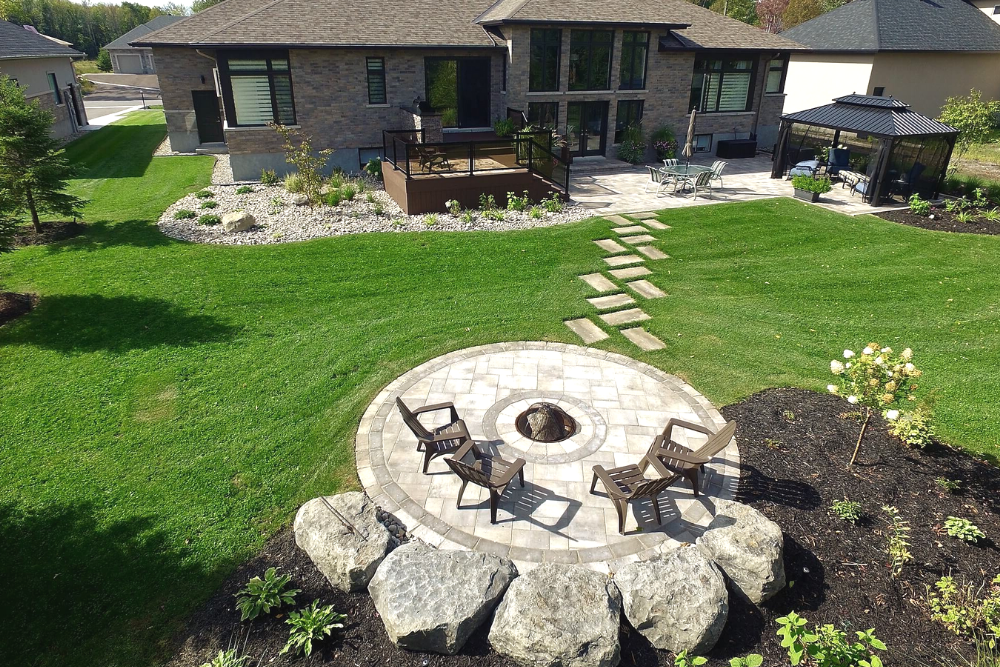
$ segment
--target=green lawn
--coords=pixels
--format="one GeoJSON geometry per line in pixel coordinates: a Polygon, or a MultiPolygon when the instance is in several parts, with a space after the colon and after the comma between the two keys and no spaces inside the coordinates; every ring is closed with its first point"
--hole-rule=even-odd
{"type": "MultiPolygon", "coordinates": [[[[161,237],[153,222],[169,203],[209,182],[211,157],[149,158],[165,132],[161,112],[142,112],[71,144],[70,155],[87,170],[72,188],[90,199],[87,235],[58,245],[23,249],[0,259],[0,283],[7,289],[38,292],[42,302],[32,314],[0,329],[0,564],[0,645],[9,664],[76,666],[156,664],[164,655],[167,639],[190,610],[311,496],[354,486],[352,437],[365,406],[385,384],[412,366],[453,349],[503,340],[544,339],[576,342],[561,320],[593,313],[583,299],[591,294],[576,275],[602,269],[601,251],[589,241],[608,236],[608,223],[597,219],[559,228],[509,233],[427,233],[364,235],[255,248],[190,245],[161,237]]],[[[971,450],[995,456],[1000,446],[996,396],[1000,395],[1000,319],[998,310],[1000,238],[932,233],[867,218],[848,218],[787,199],[664,212],[660,218],[674,228],[657,233],[672,258],[655,264],[654,280],[671,297],[641,304],[653,317],[646,327],[668,344],[664,351],[644,355],[618,334],[600,344],[683,376],[720,406],[769,386],[825,387],[829,360],[847,346],[859,348],[870,340],[914,349],[944,437],[971,450]]]]}

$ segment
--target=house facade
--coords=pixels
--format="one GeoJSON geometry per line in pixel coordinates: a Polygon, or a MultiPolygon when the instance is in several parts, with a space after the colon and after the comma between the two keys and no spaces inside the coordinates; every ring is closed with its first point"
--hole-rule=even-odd
{"type": "Polygon", "coordinates": [[[853,93],[893,97],[904,101],[920,113],[936,118],[948,97],[966,95],[973,89],[981,91],[986,99],[1000,100],[1000,25],[994,20],[992,3],[988,11],[963,0],[936,0],[932,3],[921,0],[855,0],[850,3],[786,31],[781,34],[809,48],[791,55],[786,84],[788,91],[783,112],[790,113],[827,104],[832,99],[853,93]]]}
{"type": "Polygon", "coordinates": [[[103,47],[108,52],[111,59],[113,72],[127,74],[156,74],[156,64],[151,48],[136,47],[131,46],[131,42],[162,28],[181,20],[183,16],[161,15],[144,24],[134,28],[103,47]]]}
{"type": "Polygon", "coordinates": [[[15,80],[24,90],[25,96],[53,114],[54,122],[51,131],[54,137],[61,138],[71,136],[88,123],[83,103],[82,94],[71,60],[85,56],[84,54],[21,26],[0,20],[0,75],[6,75],[15,80]]]}
{"type": "Polygon", "coordinates": [[[773,144],[784,99],[785,70],[790,52],[799,45],[680,0],[656,2],[568,2],[549,0],[502,0],[491,7],[475,0],[416,0],[406,3],[388,0],[366,16],[337,0],[310,3],[310,15],[291,21],[285,3],[229,0],[132,43],[154,50],[172,149],[182,151],[226,145],[236,179],[258,178],[263,167],[286,171],[278,135],[266,125],[273,121],[294,126],[313,138],[316,148],[335,148],[330,164],[352,171],[381,152],[383,130],[423,129],[426,141],[455,141],[489,134],[496,119],[523,115],[531,123],[564,134],[572,156],[615,156],[623,128],[639,122],[647,134],[664,125],[683,138],[691,109],[698,108],[698,150],[713,151],[718,139],[757,135],[762,146],[773,144]],[[385,20],[391,15],[408,16],[406,22],[385,20]]]}

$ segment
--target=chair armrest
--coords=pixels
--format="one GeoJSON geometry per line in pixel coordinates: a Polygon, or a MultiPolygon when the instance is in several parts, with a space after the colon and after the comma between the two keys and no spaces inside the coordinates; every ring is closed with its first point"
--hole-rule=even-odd
{"type": "Polygon", "coordinates": [[[495,457],[506,463],[508,467],[504,475],[496,481],[496,486],[504,486],[510,482],[514,477],[524,466],[526,462],[523,458],[519,458],[512,461],[508,461],[499,457],[495,457]]]}
{"type": "Polygon", "coordinates": [[[701,425],[674,418],[671,418],[668,422],[662,434],[665,441],[669,442],[673,427],[676,426],[711,436],[716,433],[701,425]]]}
{"type": "Polygon", "coordinates": [[[675,473],[667,468],[658,458],[654,451],[654,455],[644,455],[639,465],[640,468],[644,473],[647,466],[651,466],[657,473],[661,477],[668,477],[675,476],[675,473]]]}
{"type": "Polygon", "coordinates": [[[702,465],[711,461],[711,458],[688,453],[679,452],[671,449],[659,448],[655,453],[655,458],[670,459],[693,465],[702,465]]]}
{"type": "Polygon", "coordinates": [[[594,465],[592,469],[594,473],[601,481],[605,488],[608,495],[621,498],[625,496],[624,495],[621,490],[608,473],[601,465],[594,465]]]}
{"type": "Polygon", "coordinates": [[[459,418],[454,404],[450,402],[445,402],[443,403],[428,405],[412,410],[413,415],[419,415],[425,413],[446,409],[450,409],[451,413],[451,417],[453,421],[457,421],[459,418]]]}
{"type": "Polygon", "coordinates": [[[461,419],[454,423],[459,427],[456,431],[444,432],[434,435],[429,442],[440,442],[458,439],[466,439],[471,440],[471,437],[466,426],[461,419]]]}
{"type": "Polygon", "coordinates": [[[481,458],[481,453],[476,445],[475,441],[470,438],[465,444],[460,447],[457,451],[452,454],[451,458],[457,461],[460,461],[472,450],[476,459],[481,458]]]}

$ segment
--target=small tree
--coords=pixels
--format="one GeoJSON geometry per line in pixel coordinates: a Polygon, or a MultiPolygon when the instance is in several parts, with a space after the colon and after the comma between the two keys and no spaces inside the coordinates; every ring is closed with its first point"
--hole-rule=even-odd
{"type": "Polygon", "coordinates": [[[755,0],[715,0],[708,6],[711,10],[751,25],[757,25],[758,20],[757,15],[757,9],[755,0]]]}
{"type": "Polygon", "coordinates": [[[824,7],[821,0],[789,0],[788,4],[782,15],[782,29],[786,30],[812,19],[824,13],[824,7]]]}
{"type": "Polygon", "coordinates": [[[28,102],[18,84],[5,75],[0,75],[0,191],[8,216],[15,217],[29,211],[35,231],[40,233],[39,211],[79,217],[84,200],[65,193],[66,181],[74,173],[57,141],[51,136],[52,114],[40,108],[37,101],[28,102]]]}
{"type": "Polygon", "coordinates": [[[103,72],[111,72],[113,68],[111,58],[109,52],[105,49],[101,49],[96,60],[96,64],[99,70],[103,72]]]}
{"type": "Polygon", "coordinates": [[[997,127],[997,116],[1000,111],[1000,102],[994,101],[983,101],[981,91],[972,88],[968,96],[957,96],[947,98],[940,115],[939,120],[955,128],[960,131],[956,144],[959,149],[959,155],[964,154],[970,146],[987,142],[997,127]]]}
{"type": "Polygon", "coordinates": [[[311,137],[303,137],[297,145],[293,142],[299,133],[281,124],[273,124],[274,129],[282,136],[284,142],[283,146],[286,156],[286,162],[295,166],[301,183],[301,190],[308,198],[310,205],[319,201],[323,178],[321,171],[326,165],[329,157],[335,150],[325,149],[317,152],[312,149],[311,137]]]}

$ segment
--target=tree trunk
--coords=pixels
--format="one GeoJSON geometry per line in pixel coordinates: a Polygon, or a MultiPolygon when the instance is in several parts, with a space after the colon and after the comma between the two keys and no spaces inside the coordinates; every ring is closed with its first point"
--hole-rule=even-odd
{"type": "Polygon", "coordinates": [[[30,189],[26,189],[26,194],[27,202],[31,214],[32,222],[35,232],[38,234],[42,233],[42,229],[33,196],[30,189]]]}
{"type": "Polygon", "coordinates": [[[853,455],[848,466],[853,466],[858,456],[862,440],[871,415],[871,408],[866,408],[866,414],[856,445],[853,455]]]}

